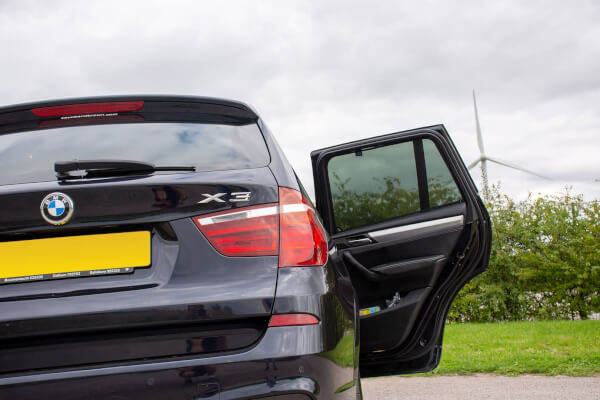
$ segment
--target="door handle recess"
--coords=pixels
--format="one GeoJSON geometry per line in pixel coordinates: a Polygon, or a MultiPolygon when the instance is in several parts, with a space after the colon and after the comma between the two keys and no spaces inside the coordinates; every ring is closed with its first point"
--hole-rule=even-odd
{"type": "Polygon", "coordinates": [[[350,264],[353,266],[366,277],[369,281],[375,281],[380,280],[383,276],[380,274],[372,271],[367,268],[360,263],[351,253],[347,251],[343,254],[343,258],[350,264]]]}
{"type": "Polygon", "coordinates": [[[369,244],[373,243],[372,239],[371,239],[368,237],[362,237],[360,238],[348,239],[347,242],[350,246],[357,246],[362,245],[369,244]]]}

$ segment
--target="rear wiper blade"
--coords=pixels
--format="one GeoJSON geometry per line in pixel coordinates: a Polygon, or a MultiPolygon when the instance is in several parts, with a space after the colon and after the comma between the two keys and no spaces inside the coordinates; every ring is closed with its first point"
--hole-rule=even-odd
{"type": "Polygon", "coordinates": [[[54,167],[56,174],[59,179],[68,179],[87,178],[103,176],[112,176],[125,175],[133,173],[151,173],[159,171],[196,171],[195,166],[157,166],[153,164],[139,161],[121,160],[112,160],[108,159],[104,160],[83,160],[61,161],[56,161],[54,167]],[[86,173],[84,174],[71,174],[79,171],[86,173]]]}

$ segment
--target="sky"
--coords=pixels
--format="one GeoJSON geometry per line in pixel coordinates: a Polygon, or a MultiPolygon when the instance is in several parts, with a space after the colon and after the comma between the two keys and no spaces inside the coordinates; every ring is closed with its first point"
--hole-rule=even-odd
{"type": "MultiPolygon", "coordinates": [[[[0,105],[59,98],[119,94],[179,94],[232,98],[252,105],[270,127],[306,187],[312,194],[311,150],[368,137],[444,123],[467,165],[479,157],[471,90],[475,89],[486,153],[552,178],[543,179],[496,165],[489,165],[489,180],[512,198],[521,199],[529,195],[558,193],[566,187],[588,199],[600,199],[600,1],[417,1],[412,2],[322,1],[103,1],[99,2],[0,0],[0,43],[1,55],[0,105]]],[[[476,182],[481,183],[479,168],[471,171],[476,182]]]]}

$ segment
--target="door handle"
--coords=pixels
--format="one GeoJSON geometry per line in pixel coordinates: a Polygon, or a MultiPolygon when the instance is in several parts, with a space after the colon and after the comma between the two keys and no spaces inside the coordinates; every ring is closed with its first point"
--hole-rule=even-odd
{"type": "Polygon", "coordinates": [[[371,239],[368,237],[362,237],[360,238],[348,239],[347,242],[350,246],[357,246],[362,245],[369,244],[373,243],[372,239],[371,239]]]}

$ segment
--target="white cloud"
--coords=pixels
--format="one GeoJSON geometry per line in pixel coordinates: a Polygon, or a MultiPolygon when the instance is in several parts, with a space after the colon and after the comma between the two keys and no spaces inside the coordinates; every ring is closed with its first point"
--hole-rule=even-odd
{"type": "Polygon", "coordinates": [[[600,6],[596,1],[562,2],[414,2],[302,2],[298,1],[242,2],[150,1],[58,2],[3,1],[0,5],[0,42],[3,78],[0,82],[0,103],[4,104],[60,97],[137,93],[175,93],[235,98],[252,104],[267,121],[306,185],[311,186],[309,152],[314,149],[369,136],[444,122],[467,163],[478,158],[470,90],[476,88],[487,153],[553,177],[555,181],[543,181],[502,167],[490,166],[490,182],[501,180],[507,193],[520,197],[529,191],[556,191],[568,184],[589,197],[600,198],[600,170],[599,105],[600,97],[600,6]]]}

